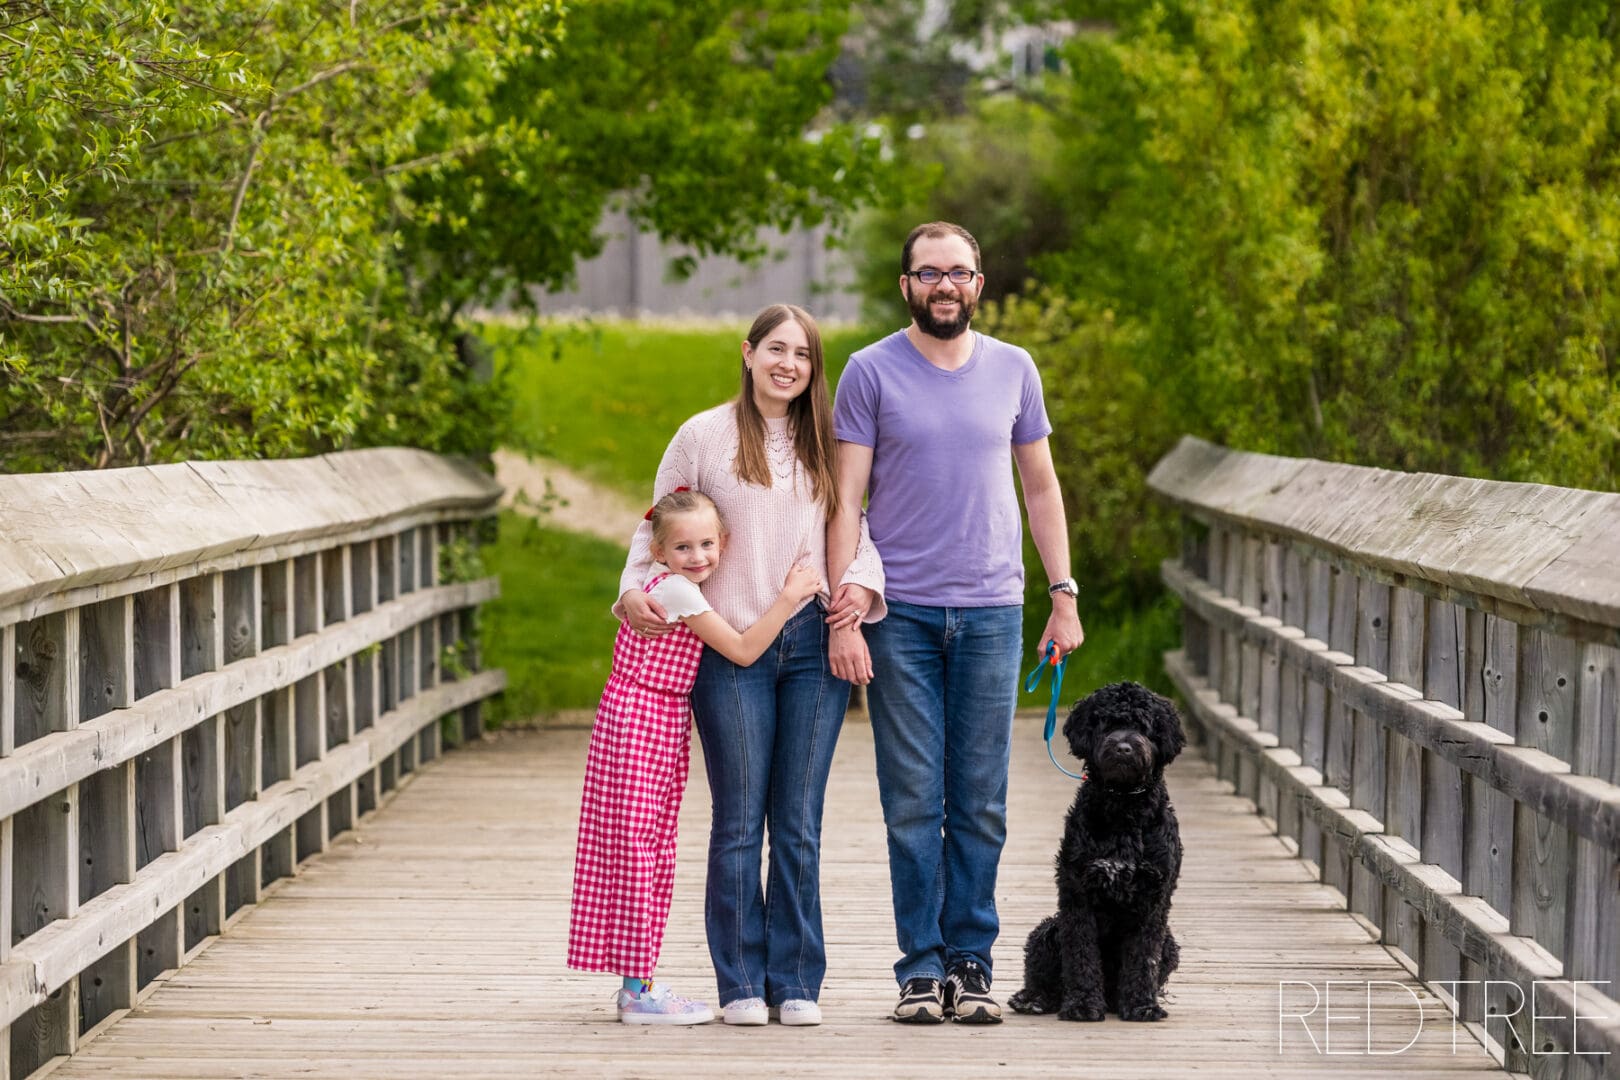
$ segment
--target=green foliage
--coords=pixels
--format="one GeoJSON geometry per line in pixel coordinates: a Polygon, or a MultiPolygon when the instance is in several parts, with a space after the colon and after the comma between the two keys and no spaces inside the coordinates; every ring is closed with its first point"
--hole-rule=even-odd
{"type": "Polygon", "coordinates": [[[438,547],[438,579],[441,584],[452,584],[473,581],[488,576],[482,554],[477,543],[468,537],[458,537],[438,547]]]}
{"type": "Polygon", "coordinates": [[[486,452],[501,432],[501,388],[481,385],[457,345],[460,312],[531,283],[560,284],[599,243],[592,233],[607,201],[621,197],[637,220],[702,251],[751,251],[755,224],[822,220],[867,196],[875,179],[875,145],[840,128],[808,141],[802,132],[829,95],[824,73],[846,18],[845,5],[614,0],[566,8],[556,0],[500,0],[439,9],[406,2],[172,5],[154,0],[0,1],[0,429],[0,469],[17,470],[102,466],[199,457],[296,455],[355,445],[405,443],[458,452],[486,452]]]}
{"type": "Polygon", "coordinates": [[[1177,426],[1246,448],[1405,468],[1603,488],[1620,483],[1620,372],[1612,358],[1620,326],[1620,91],[1615,52],[1616,18],[1606,4],[1491,2],[1467,6],[1407,0],[1328,4],[1183,1],[1136,9],[1112,35],[1079,36],[1068,54],[1073,76],[1058,89],[1063,171],[1074,178],[1072,215],[1083,223],[1067,251],[1039,260],[1043,278],[1063,293],[1112,311],[1125,333],[1116,360],[1147,377],[1177,426]]]}
{"type": "MultiPolygon", "coordinates": [[[[508,446],[548,457],[639,500],[648,496],[659,459],[678,426],[689,417],[735,396],[741,383],[740,345],[748,326],[680,328],[633,322],[569,323],[548,321],[526,328],[490,323],[480,331],[494,345],[497,370],[509,391],[510,424],[508,446]]],[[[823,344],[830,380],[835,381],[851,353],[876,338],[879,334],[846,327],[823,327],[823,344]]]]}
{"type": "Polygon", "coordinates": [[[944,219],[965,226],[979,241],[985,275],[984,298],[994,301],[1025,290],[1035,257],[1064,250],[1071,241],[1070,179],[1058,167],[1062,135],[1049,108],[1026,99],[1003,97],[978,101],[970,114],[940,120],[927,128],[925,137],[897,142],[897,179],[884,202],[860,218],[850,244],[860,254],[857,260],[858,284],[871,319],[910,319],[898,286],[900,252],[904,238],[915,224],[944,219]]]}

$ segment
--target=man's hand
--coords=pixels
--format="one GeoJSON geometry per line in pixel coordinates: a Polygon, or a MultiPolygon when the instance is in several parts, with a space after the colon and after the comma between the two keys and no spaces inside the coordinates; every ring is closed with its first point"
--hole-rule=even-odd
{"type": "Polygon", "coordinates": [[[1048,642],[1055,644],[1054,661],[1060,661],[1084,642],[1084,632],[1077,611],[1077,605],[1074,598],[1063,594],[1059,594],[1052,597],[1053,609],[1040,640],[1039,655],[1045,658],[1048,642]]]}
{"type": "Polygon", "coordinates": [[[666,610],[643,590],[634,589],[627,591],[620,599],[626,613],[626,622],[638,633],[647,638],[657,638],[675,628],[668,623],[666,610]]]}
{"type": "Polygon", "coordinates": [[[831,631],[829,651],[829,665],[832,675],[856,685],[867,685],[873,676],[870,654],[862,633],[857,625],[831,631]]]}
{"type": "Polygon", "coordinates": [[[870,608],[876,596],[869,588],[853,583],[845,583],[839,587],[834,595],[825,621],[834,629],[844,629],[857,626],[870,608]]]}

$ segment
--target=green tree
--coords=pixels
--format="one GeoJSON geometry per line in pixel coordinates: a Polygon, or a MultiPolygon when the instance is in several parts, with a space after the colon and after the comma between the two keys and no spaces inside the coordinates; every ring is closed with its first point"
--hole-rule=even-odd
{"type": "Polygon", "coordinates": [[[1075,38],[1057,120],[1079,228],[1068,251],[1038,262],[1045,279],[1066,295],[1088,299],[1134,329],[1119,360],[1148,376],[1181,427],[1248,448],[1407,468],[1607,488],[1620,481],[1620,372],[1612,358],[1620,333],[1620,91],[1615,52],[1616,16],[1608,4],[1498,0],[1468,5],[1386,0],[1350,4],[1188,2],[1143,6],[1121,16],[1118,32],[1075,38]]]}
{"type": "Polygon", "coordinates": [[[406,443],[466,453],[487,450],[500,427],[497,395],[474,380],[454,344],[468,306],[521,294],[524,283],[559,284],[600,244],[593,231],[607,201],[622,197],[638,221],[701,250],[749,252],[756,224],[819,220],[861,200],[874,184],[875,146],[838,128],[811,142],[803,133],[830,93],[824,76],[847,16],[844,5],[610,0],[567,9],[552,0],[507,0],[446,7],[398,2],[175,5],[148,0],[0,1],[0,468],[15,470],[117,465],[192,457],[293,455],[353,445],[406,443]]]}

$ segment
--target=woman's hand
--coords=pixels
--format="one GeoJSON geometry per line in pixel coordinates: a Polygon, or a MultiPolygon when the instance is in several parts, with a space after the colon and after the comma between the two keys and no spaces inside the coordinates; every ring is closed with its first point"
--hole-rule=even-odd
{"type": "Polygon", "coordinates": [[[625,621],[639,634],[648,638],[657,638],[675,628],[668,623],[666,610],[643,590],[633,589],[626,592],[620,599],[626,614],[625,621]]]}
{"type": "Polygon", "coordinates": [[[821,575],[803,563],[796,563],[789,572],[787,580],[783,588],[783,595],[788,597],[796,604],[821,592],[824,586],[821,575]]]}
{"type": "Polygon", "coordinates": [[[854,583],[845,583],[836,591],[825,622],[833,629],[845,629],[859,625],[874,601],[875,595],[872,590],[854,583]]]}

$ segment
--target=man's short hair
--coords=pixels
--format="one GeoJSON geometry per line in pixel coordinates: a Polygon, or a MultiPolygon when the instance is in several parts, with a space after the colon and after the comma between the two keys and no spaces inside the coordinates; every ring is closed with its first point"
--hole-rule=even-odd
{"type": "MultiPolygon", "coordinates": [[[[916,226],[909,234],[905,241],[902,252],[901,266],[902,274],[911,271],[911,258],[915,243],[922,238],[939,238],[949,236],[956,236],[964,240],[972,251],[974,263],[973,269],[979,270],[981,261],[979,245],[973,236],[964,228],[951,222],[937,221],[916,226]]],[[[952,269],[943,266],[943,270],[952,269]]]]}

